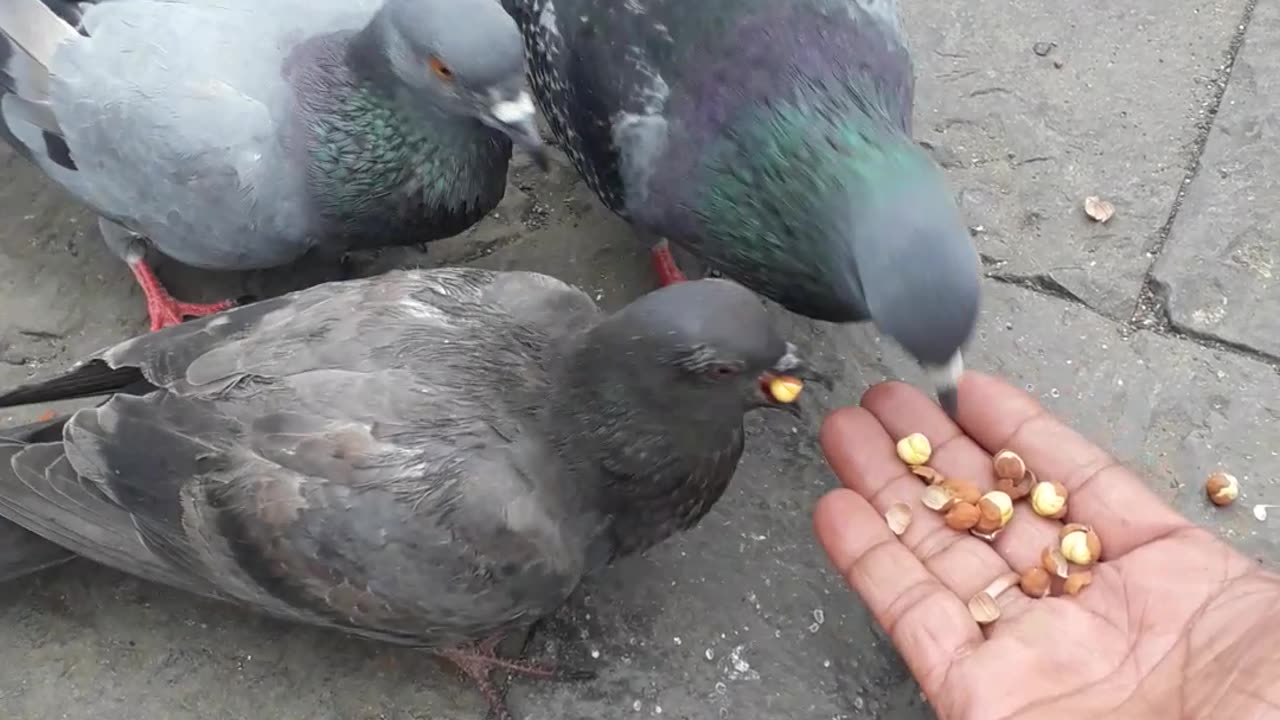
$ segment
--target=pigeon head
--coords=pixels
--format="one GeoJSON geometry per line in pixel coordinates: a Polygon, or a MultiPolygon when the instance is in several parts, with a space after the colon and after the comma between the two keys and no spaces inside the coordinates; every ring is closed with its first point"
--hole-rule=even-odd
{"type": "Polygon", "coordinates": [[[523,42],[515,22],[496,0],[387,0],[375,21],[382,50],[396,79],[411,93],[430,105],[472,117],[506,134],[546,169],[548,161],[546,147],[536,126],[534,105],[526,84],[523,42]]]}
{"type": "Polygon", "coordinates": [[[700,248],[713,266],[794,312],[827,322],[871,322],[913,356],[933,378],[943,408],[954,413],[958,375],[963,367],[961,349],[975,327],[978,310],[980,269],[977,252],[939,166],[904,131],[902,125],[879,112],[841,103],[838,95],[822,92],[810,105],[762,107],[757,115],[735,126],[735,142],[723,145],[708,164],[712,179],[697,210],[708,237],[700,248]]]}
{"type": "Polygon", "coordinates": [[[760,299],[743,286],[726,280],[708,279],[674,284],[649,293],[603,321],[588,333],[587,343],[596,375],[609,387],[601,389],[604,394],[627,393],[629,397],[612,397],[619,402],[649,409],[673,424],[737,426],[743,414],[755,408],[783,409],[798,414],[794,398],[780,397],[771,389],[773,380],[781,376],[829,382],[802,362],[795,348],[775,330],[760,299]]]}
{"type": "Polygon", "coordinates": [[[861,306],[878,329],[898,343],[923,366],[933,382],[941,405],[952,416],[956,409],[956,386],[963,368],[962,349],[976,326],[980,294],[980,272],[977,252],[941,172],[923,150],[913,143],[898,143],[882,150],[882,157],[868,161],[840,192],[834,193],[825,224],[833,235],[829,242],[842,249],[843,262],[833,267],[842,274],[832,281],[846,293],[846,302],[861,306]]]}

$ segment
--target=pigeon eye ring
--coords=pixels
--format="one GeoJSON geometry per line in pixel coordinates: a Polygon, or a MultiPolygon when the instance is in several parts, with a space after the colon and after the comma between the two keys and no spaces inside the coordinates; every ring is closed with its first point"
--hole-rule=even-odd
{"type": "Polygon", "coordinates": [[[428,65],[434,73],[443,79],[448,80],[453,80],[453,72],[444,62],[437,57],[433,56],[428,60],[428,65]]]}

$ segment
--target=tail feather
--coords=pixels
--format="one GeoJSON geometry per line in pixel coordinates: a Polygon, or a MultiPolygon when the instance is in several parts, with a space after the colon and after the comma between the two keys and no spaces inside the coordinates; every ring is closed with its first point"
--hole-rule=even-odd
{"type": "MultiPolygon", "coordinates": [[[[73,552],[32,532],[17,524],[0,517],[0,583],[65,563],[76,556],[73,552]]],[[[0,430],[0,472],[10,472],[9,461],[14,453],[27,443],[57,441],[68,417],[64,416],[52,420],[14,428],[0,430]]]]}
{"type": "MultiPolygon", "coordinates": [[[[29,552],[13,557],[11,576],[62,562],[76,554],[145,579],[210,596],[210,588],[194,576],[176,570],[154,553],[141,537],[129,512],[107,497],[98,486],[80,477],[68,459],[62,440],[62,429],[73,416],[65,415],[57,419],[7,430],[0,429],[0,539],[12,535],[28,544],[29,552]],[[26,537],[16,528],[6,527],[9,522],[36,537],[26,537]],[[62,555],[54,548],[47,547],[40,539],[60,547],[62,555]]],[[[4,555],[0,552],[0,573],[4,573],[4,555]]]]}

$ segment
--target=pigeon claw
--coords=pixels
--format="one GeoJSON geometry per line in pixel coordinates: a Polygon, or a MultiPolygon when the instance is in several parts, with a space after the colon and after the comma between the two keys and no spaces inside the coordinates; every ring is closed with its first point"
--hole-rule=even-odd
{"type": "Polygon", "coordinates": [[[505,693],[494,681],[492,676],[495,671],[505,671],[510,674],[519,675],[550,681],[573,682],[591,680],[596,677],[595,671],[579,668],[561,667],[553,663],[522,660],[508,660],[497,655],[497,647],[504,636],[498,635],[472,645],[445,650],[434,651],[437,655],[449,661],[471,679],[489,703],[491,720],[515,720],[506,702],[505,693]]]}
{"type": "Polygon", "coordinates": [[[180,324],[188,317],[202,317],[226,310],[235,306],[236,302],[229,300],[205,304],[181,302],[173,298],[146,262],[140,259],[131,261],[129,265],[137,283],[144,293],[152,332],[180,324]]]}
{"type": "Polygon", "coordinates": [[[166,301],[154,302],[149,299],[147,304],[150,321],[150,328],[152,332],[180,324],[187,318],[202,317],[220,312],[235,306],[230,300],[207,304],[195,304],[176,301],[171,298],[166,301]]]}

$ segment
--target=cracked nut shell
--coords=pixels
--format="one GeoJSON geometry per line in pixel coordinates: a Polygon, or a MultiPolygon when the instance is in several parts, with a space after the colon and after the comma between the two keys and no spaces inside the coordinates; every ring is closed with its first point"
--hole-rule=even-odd
{"type": "Polygon", "coordinates": [[[1239,485],[1238,480],[1235,476],[1223,471],[1216,471],[1207,478],[1205,485],[1206,494],[1215,505],[1224,506],[1236,500],[1239,494],[1239,485]]]}
{"type": "Polygon", "coordinates": [[[1049,545],[1042,551],[1041,558],[1041,566],[1051,575],[1064,580],[1069,574],[1069,563],[1062,554],[1060,548],[1056,545],[1049,545]]]}
{"type": "Polygon", "coordinates": [[[920,465],[918,466],[911,466],[911,472],[924,480],[931,485],[941,484],[945,479],[942,473],[931,467],[926,465],[920,465]]]}
{"type": "Polygon", "coordinates": [[[885,516],[887,525],[895,535],[901,536],[911,524],[912,518],[911,508],[905,503],[898,502],[894,504],[886,511],[885,516]]]}
{"type": "Polygon", "coordinates": [[[1025,476],[1027,468],[1025,463],[1019,455],[1011,450],[1005,449],[998,452],[993,458],[993,468],[997,478],[1016,481],[1020,480],[1025,476]]]}
{"type": "Polygon", "coordinates": [[[1015,502],[1024,498],[1030,494],[1035,482],[1033,473],[1029,470],[1026,475],[1020,480],[1016,480],[1004,478],[997,478],[995,484],[995,489],[1005,493],[1015,502]]]}
{"type": "Polygon", "coordinates": [[[1073,573],[1067,577],[1064,583],[1063,589],[1066,594],[1074,596],[1078,594],[1083,588],[1092,583],[1092,573],[1088,571],[1080,571],[1082,572],[1073,573]]]}

